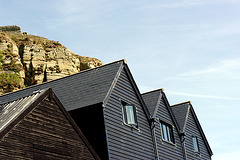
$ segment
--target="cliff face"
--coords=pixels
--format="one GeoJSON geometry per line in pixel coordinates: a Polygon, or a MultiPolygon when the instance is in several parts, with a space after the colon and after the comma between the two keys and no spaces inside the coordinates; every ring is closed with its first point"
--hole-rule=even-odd
{"type": "Polygon", "coordinates": [[[36,84],[40,84],[44,82],[49,81],[79,72],[80,71],[96,67],[104,64],[99,60],[95,58],[81,56],[75,54],[58,42],[54,41],[41,37],[32,35],[28,35],[26,32],[22,33],[20,27],[16,26],[7,26],[3,27],[0,27],[0,94],[9,92],[24,88],[24,87],[36,84]]]}

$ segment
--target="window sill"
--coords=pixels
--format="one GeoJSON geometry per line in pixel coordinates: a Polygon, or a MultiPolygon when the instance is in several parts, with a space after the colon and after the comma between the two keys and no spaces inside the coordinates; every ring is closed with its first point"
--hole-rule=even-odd
{"type": "Polygon", "coordinates": [[[201,157],[201,153],[199,152],[194,152],[196,156],[201,157]]]}
{"type": "Polygon", "coordinates": [[[132,124],[121,123],[123,124],[121,125],[131,128],[133,130],[140,131],[140,130],[136,125],[132,124]]]}
{"type": "Polygon", "coordinates": [[[167,141],[163,139],[161,139],[162,143],[164,143],[169,144],[176,147],[177,145],[174,143],[167,141]]]}

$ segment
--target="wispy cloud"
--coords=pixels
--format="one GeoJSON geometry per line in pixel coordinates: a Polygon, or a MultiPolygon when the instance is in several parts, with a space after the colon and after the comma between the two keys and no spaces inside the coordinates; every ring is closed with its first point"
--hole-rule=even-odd
{"type": "Polygon", "coordinates": [[[55,27],[57,24],[58,26],[65,25],[74,25],[74,23],[77,23],[81,24],[81,22],[94,19],[100,15],[101,15],[101,11],[104,11],[104,5],[102,5],[102,1],[92,1],[72,0],[71,1],[67,0],[63,0],[55,4],[54,9],[58,15],[58,18],[54,19],[49,19],[49,23],[54,23],[55,27]]]}
{"type": "Polygon", "coordinates": [[[178,73],[179,74],[168,76],[159,80],[159,83],[175,82],[177,83],[180,81],[193,81],[194,79],[203,80],[212,80],[216,81],[216,83],[221,81],[222,80],[229,80],[229,82],[234,81],[235,82],[239,80],[240,80],[240,58],[235,58],[237,59],[233,59],[225,60],[221,61],[215,65],[210,67],[206,67],[203,69],[193,69],[195,68],[191,69],[186,68],[187,71],[178,73]]]}
{"type": "Polygon", "coordinates": [[[186,93],[171,91],[167,91],[167,94],[174,95],[184,96],[193,97],[201,98],[216,99],[227,100],[231,100],[240,101],[240,98],[230,97],[221,96],[207,95],[203,95],[190,93],[186,93]]]}
{"type": "Polygon", "coordinates": [[[235,78],[240,78],[240,58],[235,58],[237,59],[233,59],[225,60],[221,61],[218,66],[216,66],[208,68],[201,70],[196,70],[185,73],[182,73],[177,76],[184,77],[195,76],[207,74],[222,74],[223,76],[226,75],[230,75],[235,78]]]}

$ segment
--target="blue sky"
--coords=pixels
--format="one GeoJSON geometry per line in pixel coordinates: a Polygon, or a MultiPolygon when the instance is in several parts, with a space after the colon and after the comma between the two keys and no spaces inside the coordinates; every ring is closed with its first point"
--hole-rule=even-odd
{"type": "Polygon", "coordinates": [[[240,129],[239,125],[240,119],[240,30],[240,0],[144,0],[123,0],[119,1],[93,0],[86,1],[80,0],[34,0],[7,0],[0,0],[0,25],[19,25],[23,31],[58,41],[75,53],[85,56],[96,57],[106,63],[125,58],[139,87],[140,91],[145,92],[163,87],[171,105],[190,100],[200,121],[214,154],[213,160],[240,159],[240,129]]]}

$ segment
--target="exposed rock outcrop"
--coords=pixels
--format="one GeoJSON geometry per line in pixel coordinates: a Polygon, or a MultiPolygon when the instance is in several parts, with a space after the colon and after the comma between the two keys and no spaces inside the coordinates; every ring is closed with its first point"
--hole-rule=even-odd
{"type": "Polygon", "coordinates": [[[26,34],[26,32],[22,33],[20,27],[16,26],[5,26],[0,28],[0,94],[5,93],[23,88],[26,86],[28,86],[36,84],[40,84],[46,81],[49,81],[70,75],[78,72],[84,70],[96,67],[104,64],[99,60],[95,58],[81,56],[73,53],[68,48],[64,47],[61,43],[47,39],[42,37],[31,35],[26,34]]]}

